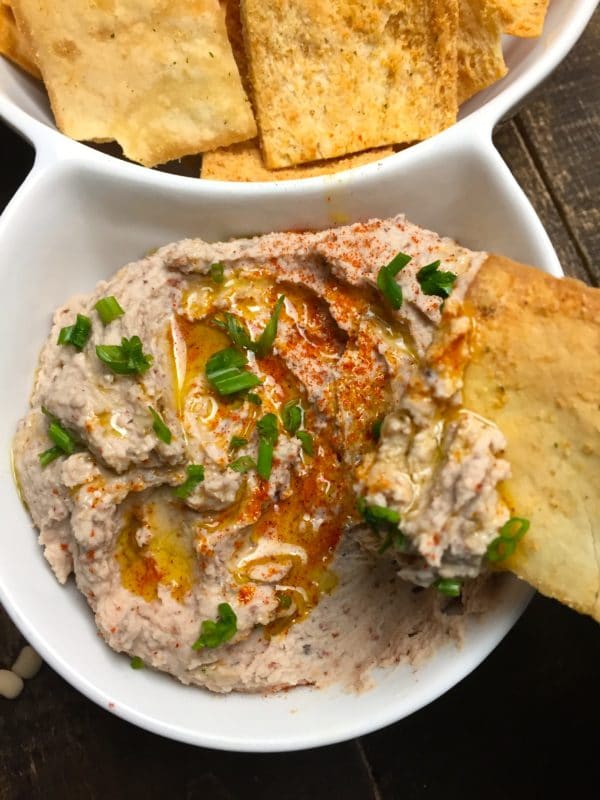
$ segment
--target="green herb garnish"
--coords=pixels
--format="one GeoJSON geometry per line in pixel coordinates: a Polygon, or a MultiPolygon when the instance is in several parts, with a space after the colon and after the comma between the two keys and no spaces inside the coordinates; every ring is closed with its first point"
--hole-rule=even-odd
{"type": "Polygon", "coordinates": [[[255,468],[256,468],[256,462],[249,456],[242,456],[229,464],[230,469],[243,474],[255,468]]]}
{"type": "Polygon", "coordinates": [[[107,325],[111,322],[125,313],[123,309],[114,296],[108,296],[101,299],[94,306],[98,313],[103,324],[107,325]]]}
{"type": "Polygon", "coordinates": [[[384,417],[379,417],[372,425],[371,430],[372,436],[375,441],[379,441],[381,435],[381,431],[384,417]]]}
{"type": "Polygon", "coordinates": [[[202,622],[200,636],[192,646],[192,649],[197,650],[205,648],[215,648],[232,638],[237,631],[237,618],[235,613],[228,603],[222,603],[218,605],[218,614],[217,621],[205,620],[202,622]]]}
{"type": "Polygon", "coordinates": [[[133,336],[129,339],[123,337],[121,341],[121,345],[100,345],[96,346],[96,353],[99,359],[109,367],[114,372],[118,374],[141,374],[147,371],[151,366],[153,359],[152,355],[142,353],[142,342],[138,336],[133,336]]]}
{"type": "Polygon", "coordinates": [[[64,454],[69,455],[75,451],[76,446],[76,442],[73,436],[56,421],[52,421],[49,426],[48,431],[49,437],[52,441],[64,454]]]}
{"type": "Polygon", "coordinates": [[[226,332],[233,344],[246,349],[253,350],[254,346],[249,332],[244,322],[235,315],[225,311],[224,320],[217,319],[213,319],[213,323],[226,332]]]}
{"type": "Polygon", "coordinates": [[[57,458],[64,454],[60,447],[54,446],[39,454],[38,457],[41,467],[43,468],[45,467],[57,458]]]}
{"type": "Polygon", "coordinates": [[[253,404],[258,406],[262,405],[262,400],[259,395],[256,394],[251,392],[247,392],[246,399],[253,404]]]}
{"type": "Polygon", "coordinates": [[[257,427],[259,442],[257,464],[257,472],[262,479],[268,480],[270,476],[272,468],[272,461],[274,448],[278,438],[278,432],[277,417],[272,413],[268,413],[261,418],[257,423],[257,427]]]}
{"type": "Polygon", "coordinates": [[[300,440],[302,447],[304,453],[309,456],[313,456],[314,452],[313,437],[309,432],[305,431],[299,431],[296,433],[296,437],[300,440]]]}
{"type": "Polygon", "coordinates": [[[174,489],[175,496],[181,499],[186,499],[204,479],[204,466],[191,464],[186,467],[186,473],[187,477],[185,481],[174,489]]]}
{"type": "Polygon", "coordinates": [[[449,297],[454,283],[457,277],[455,273],[449,271],[439,270],[441,262],[438,260],[421,268],[417,274],[417,279],[423,292],[427,295],[432,295],[444,298],[449,297]]]}
{"type": "Polygon", "coordinates": [[[282,294],[277,300],[269,320],[265,328],[254,345],[254,351],[258,357],[263,357],[267,355],[273,347],[277,332],[280,313],[286,297],[282,294]]]}
{"type": "Polygon", "coordinates": [[[205,367],[205,372],[207,380],[220,395],[228,395],[252,388],[260,384],[259,378],[243,368],[247,365],[247,359],[244,352],[236,348],[228,348],[214,353],[208,360],[205,367]]]}
{"type": "Polygon", "coordinates": [[[277,333],[279,316],[286,296],[280,295],[265,328],[256,341],[253,341],[244,322],[234,315],[228,312],[224,313],[224,320],[214,319],[213,323],[222,329],[227,333],[233,344],[254,352],[258,358],[265,357],[272,349],[277,333]]]}
{"type": "Polygon", "coordinates": [[[378,554],[382,554],[388,550],[392,546],[399,550],[403,550],[406,545],[406,539],[403,533],[398,529],[393,529],[388,531],[381,545],[378,549],[378,554]]]}
{"type": "Polygon", "coordinates": [[[284,404],[281,411],[281,418],[284,429],[293,436],[301,428],[303,421],[303,410],[299,400],[293,399],[284,404]]]}
{"type": "Polygon", "coordinates": [[[396,525],[400,522],[400,514],[393,509],[383,506],[367,504],[363,497],[358,499],[357,506],[359,511],[367,522],[372,526],[376,527],[384,523],[396,525]]]}
{"type": "Polygon", "coordinates": [[[400,518],[400,514],[393,509],[383,506],[367,504],[363,497],[358,497],[357,506],[359,511],[365,520],[374,531],[385,534],[383,541],[377,552],[382,554],[393,545],[396,549],[403,550],[406,546],[406,538],[399,527],[400,518]]]}
{"type": "Polygon", "coordinates": [[[219,284],[223,283],[224,279],[224,266],[221,262],[217,262],[210,265],[209,271],[211,279],[216,283],[219,284]]]}
{"type": "Polygon", "coordinates": [[[147,406],[153,418],[153,429],[159,439],[165,443],[170,444],[172,437],[171,432],[159,414],[151,406],[147,406]]]}
{"type": "Polygon", "coordinates": [[[243,437],[233,435],[231,438],[229,444],[230,448],[235,450],[242,447],[248,443],[248,439],[243,437]]]}
{"type": "Polygon", "coordinates": [[[50,422],[48,429],[48,435],[53,443],[53,446],[39,454],[38,457],[41,467],[45,467],[57,458],[63,455],[71,455],[75,450],[77,446],[77,442],[73,435],[60,425],[57,419],[44,408],[42,408],[44,414],[49,418],[50,422]]]}
{"type": "Polygon", "coordinates": [[[442,594],[449,597],[456,597],[460,596],[462,588],[462,582],[460,579],[440,578],[434,582],[433,586],[442,594]]]}
{"type": "Polygon", "coordinates": [[[81,352],[89,338],[91,331],[91,320],[86,316],[77,313],[76,321],[73,325],[61,328],[56,344],[63,345],[71,345],[81,352]]]}
{"type": "Polygon", "coordinates": [[[138,656],[133,656],[130,661],[130,665],[132,669],[137,670],[144,668],[145,664],[142,658],[138,656]]]}
{"type": "Polygon", "coordinates": [[[510,556],[515,552],[517,544],[527,532],[530,526],[529,519],[513,517],[506,522],[499,531],[498,537],[491,542],[487,550],[487,557],[489,561],[496,563],[504,560],[510,556]]]}
{"type": "Polygon", "coordinates": [[[281,593],[278,598],[278,604],[280,609],[287,609],[291,607],[292,603],[292,596],[286,593],[281,593]]]}
{"type": "Polygon", "coordinates": [[[410,262],[411,257],[406,254],[400,252],[385,266],[380,268],[377,277],[377,286],[384,297],[393,309],[397,310],[401,308],[403,300],[403,296],[401,287],[395,280],[396,274],[410,262]]]}

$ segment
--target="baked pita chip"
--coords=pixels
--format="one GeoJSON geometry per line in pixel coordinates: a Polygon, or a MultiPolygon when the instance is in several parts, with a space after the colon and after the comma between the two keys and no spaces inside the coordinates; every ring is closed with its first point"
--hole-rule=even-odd
{"type": "Polygon", "coordinates": [[[556,279],[538,270],[497,256],[490,256],[467,292],[465,303],[474,320],[473,349],[464,376],[463,405],[496,422],[508,440],[506,456],[511,465],[512,477],[506,482],[503,492],[513,515],[530,519],[531,527],[518,546],[514,555],[502,565],[535,586],[538,590],[600,621],[600,291],[571,279],[556,279]]]}
{"type": "Polygon", "coordinates": [[[202,0],[192,3],[181,0],[116,0],[110,3],[90,3],[79,0],[14,0],[17,22],[35,45],[35,56],[47,88],[58,127],[73,139],[101,141],[118,140],[127,158],[149,166],[256,136],[256,128],[250,105],[244,93],[225,29],[225,12],[217,0],[202,0]]]}
{"type": "Polygon", "coordinates": [[[422,140],[451,125],[456,120],[456,43],[458,19],[458,0],[378,0],[369,3],[344,0],[276,0],[266,3],[255,0],[241,0],[241,13],[262,149],[266,166],[271,169],[336,157],[385,145],[422,140]]]}
{"type": "Polygon", "coordinates": [[[457,48],[458,68],[457,84],[458,104],[462,103],[478,92],[488,87],[507,73],[507,68],[503,57],[501,40],[502,30],[502,19],[496,7],[487,0],[460,0],[459,11],[459,24],[457,48]]]}
{"type": "Polygon", "coordinates": [[[505,32],[512,35],[522,37],[535,37],[541,35],[548,6],[548,0],[492,0],[500,11],[503,19],[505,32]]]}
{"type": "Polygon", "coordinates": [[[13,10],[11,0],[0,0],[0,54],[4,55],[34,77],[39,79],[41,75],[37,66],[32,52],[27,41],[18,29],[13,10]]]}
{"type": "Polygon", "coordinates": [[[203,154],[201,177],[214,180],[252,182],[257,181],[280,181],[332,174],[381,159],[395,152],[391,147],[385,147],[335,159],[275,170],[270,170],[265,167],[258,141],[254,140],[233,145],[203,154]]]}

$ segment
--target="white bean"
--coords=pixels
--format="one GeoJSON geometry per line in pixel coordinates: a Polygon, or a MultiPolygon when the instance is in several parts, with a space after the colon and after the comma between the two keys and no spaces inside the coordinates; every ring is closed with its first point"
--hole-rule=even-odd
{"type": "Polygon", "coordinates": [[[20,676],[9,670],[2,669],[0,672],[0,696],[1,696],[7,699],[14,699],[19,696],[24,686],[23,681],[20,676]]]}
{"type": "Polygon", "coordinates": [[[41,667],[43,662],[39,655],[31,646],[27,645],[21,651],[12,667],[12,671],[24,679],[31,679],[37,674],[41,667]]]}

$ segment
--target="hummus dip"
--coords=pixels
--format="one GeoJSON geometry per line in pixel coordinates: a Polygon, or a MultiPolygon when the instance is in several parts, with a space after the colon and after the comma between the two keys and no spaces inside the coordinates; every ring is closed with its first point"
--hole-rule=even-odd
{"type": "MultiPolygon", "coordinates": [[[[427,367],[427,356],[445,298],[425,284],[422,271],[451,273],[452,294],[447,307],[460,298],[485,257],[396,217],[311,233],[274,234],[220,243],[186,240],[159,249],[56,311],[52,330],[40,356],[29,413],[19,424],[13,447],[18,484],[56,578],[63,584],[71,573],[95,614],[96,627],[109,645],[183,681],[216,691],[277,689],[300,684],[323,685],[333,680],[360,687],[371,667],[421,658],[449,636],[458,636],[461,618],[487,605],[489,581],[465,585],[458,615],[445,613],[449,600],[434,589],[411,586],[399,574],[426,587],[441,577],[478,575],[486,549],[507,516],[496,486],[508,473],[501,433],[484,420],[460,409],[460,379],[427,367]],[[400,307],[379,272],[401,254],[406,263],[391,276],[403,297],[400,307]],[[383,527],[373,522],[374,507],[388,513],[383,527]],[[402,517],[401,547],[393,521],[402,517]]],[[[465,321],[456,316],[457,338],[465,321]]]]}

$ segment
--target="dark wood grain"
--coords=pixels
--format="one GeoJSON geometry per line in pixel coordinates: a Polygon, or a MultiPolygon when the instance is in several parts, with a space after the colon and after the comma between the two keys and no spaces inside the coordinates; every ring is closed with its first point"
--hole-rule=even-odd
{"type": "Polygon", "coordinates": [[[497,131],[495,142],[544,223],[553,242],[566,272],[598,285],[600,278],[600,162],[600,75],[598,53],[600,38],[600,12],[596,12],[576,47],[555,72],[527,101],[515,119],[497,131]]]}
{"type": "MultiPolygon", "coordinates": [[[[597,666],[600,661],[600,638],[595,624],[538,595],[509,636],[475,673],[430,707],[392,727],[355,742],[304,753],[261,756],[219,753],[179,744],[139,731],[82,697],[45,665],[17,702],[0,700],[0,800],[162,798],[317,800],[346,799],[485,798],[585,797],[597,795],[596,734],[600,695],[597,666]]],[[[600,17],[598,12],[579,44],[546,84],[524,106],[519,114],[496,131],[495,142],[545,224],[566,272],[597,284],[600,277],[600,219],[598,207],[599,69],[600,17]]],[[[0,128],[0,208],[8,201],[32,164],[32,151],[8,129],[0,128]]],[[[0,667],[10,665],[24,640],[0,607],[0,667]]]]}

